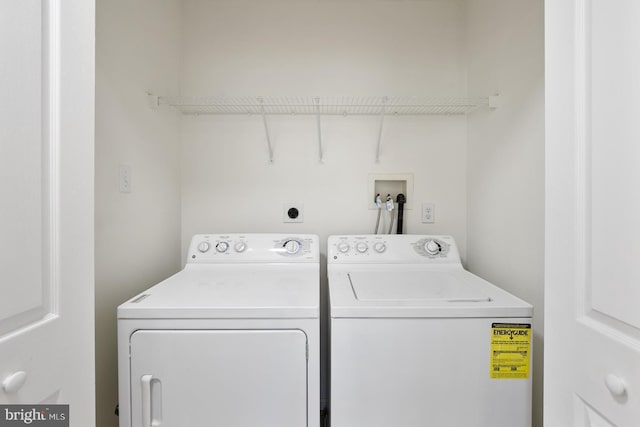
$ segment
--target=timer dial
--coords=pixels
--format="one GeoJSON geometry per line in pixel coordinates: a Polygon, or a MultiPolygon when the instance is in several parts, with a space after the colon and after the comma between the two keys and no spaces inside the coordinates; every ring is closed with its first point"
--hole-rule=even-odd
{"type": "Polygon", "coordinates": [[[442,249],[441,245],[436,241],[434,240],[430,240],[425,243],[424,248],[426,252],[430,255],[435,255],[439,254],[442,250],[442,249]]]}
{"type": "Polygon", "coordinates": [[[226,242],[219,242],[216,246],[216,251],[220,253],[223,253],[227,251],[229,247],[229,244],[226,242]]]}
{"type": "Polygon", "coordinates": [[[284,243],[283,247],[284,247],[287,253],[292,255],[296,254],[300,251],[301,247],[301,243],[295,240],[289,240],[284,243]]]}

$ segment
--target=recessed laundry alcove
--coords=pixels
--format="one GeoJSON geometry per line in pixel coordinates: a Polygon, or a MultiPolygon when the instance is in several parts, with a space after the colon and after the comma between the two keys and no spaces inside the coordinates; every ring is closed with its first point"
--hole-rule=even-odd
{"type": "MultiPolygon", "coordinates": [[[[454,235],[466,268],[535,305],[534,369],[534,427],[541,427],[543,250],[544,124],[543,1],[483,0],[388,1],[384,0],[319,1],[315,0],[98,0],[96,11],[96,330],[98,427],[116,427],[116,305],[183,268],[191,235],[203,233],[318,233],[322,256],[326,258],[326,238],[334,234],[365,234],[374,232],[377,213],[372,207],[374,194],[406,194],[405,228],[412,233],[454,235]],[[433,112],[423,113],[418,108],[435,99],[475,101],[466,111],[433,112]],[[293,201],[304,205],[304,223],[282,223],[282,204],[293,201]],[[437,204],[436,223],[422,224],[419,206],[425,203],[437,204]],[[129,167],[130,193],[119,192],[119,166],[129,167]],[[364,114],[348,108],[354,101],[377,100],[364,114]],[[334,110],[314,110],[314,99],[338,101],[334,110]],[[499,108],[489,108],[490,96],[500,94],[499,108]],[[279,100],[287,100],[282,110],[268,110],[279,100]],[[157,109],[149,107],[148,94],[155,96],[157,109]],[[251,106],[229,115],[229,107],[251,106]],[[399,109],[413,99],[412,111],[399,109]],[[192,106],[203,98],[213,102],[192,106]],[[264,117],[258,99],[266,103],[264,117]],[[235,101],[220,107],[219,100],[235,101]]],[[[328,370],[327,273],[321,269],[322,371],[328,370]]],[[[325,406],[330,392],[325,373],[321,379],[321,397],[325,406]]]]}

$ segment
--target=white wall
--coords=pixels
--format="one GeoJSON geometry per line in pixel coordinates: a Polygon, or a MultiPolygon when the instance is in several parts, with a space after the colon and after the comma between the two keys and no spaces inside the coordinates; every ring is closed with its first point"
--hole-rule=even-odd
{"type": "Polygon", "coordinates": [[[542,427],[542,403],[544,239],[544,29],[542,0],[469,0],[467,13],[469,49],[468,76],[470,94],[500,93],[503,105],[497,110],[474,113],[468,117],[468,212],[467,267],[473,272],[526,300],[534,305],[534,426],[542,427]]]}
{"type": "MultiPolygon", "coordinates": [[[[260,116],[203,116],[182,118],[182,237],[183,253],[192,234],[206,232],[303,232],[320,234],[323,254],[329,234],[373,232],[376,212],[368,209],[368,173],[414,173],[414,200],[410,203],[436,202],[436,224],[421,225],[418,209],[406,212],[406,231],[414,233],[453,233],[463,251],[466,243],[466,117],[389,117],[385,124],[380,164],[374,162],[379,119],[375,117],[323,117],[323,134],[326,154],[324,164],[318,162],[315,117],[276,117],[270,119],[275,161],[269,166],[264,131],[260,116]],[[304,203],[304,224],[282,224],[282,204],[290,201],[304,203]]],[[[182,94],[187,95],[292,96],[461,95],[466,94],[464,9],[459,2],[315,1],[231,1],[185,0],[184,19],[182,94]]],[[[326,306],[326,274],[322,271],[322,302],[326,306]]],[[[326,307],[323,307],[324,335],[326,341],[326,307]]],[[[327,398],[325,381],[322,396],[327,398]]]]}
{"type": "Polygon", "coordinates": [[[117,402],[116,323],[116,307],[126,299],[179,269],[180,265],[179,119],[176,113],[151,110],[147,104],[146,91],[165,94],[177,94],[179,82],[179,54],[181,23],[181,9],[179,0],[140,0],[133,2],[122,0],[99,0],[97,4],[96,89],[96,293],[96,349],[97,427],[116,427],[119,421],[112,410],[117,402]],[[118,190],[118,167],[122,163],[132,168],[132,193],[123,195],[118,190]]]}
{"type": "Polygon", "coordinates": [[[181,88],[184,95],[245,95],[250,96],[291,95],[414,95],[418,94],[454,96],[466,93],[463,51],[464,33],[460,32],[464,9],[460,1],[313,0],[184,0],[185,10],[184,68],[181,88]]]}

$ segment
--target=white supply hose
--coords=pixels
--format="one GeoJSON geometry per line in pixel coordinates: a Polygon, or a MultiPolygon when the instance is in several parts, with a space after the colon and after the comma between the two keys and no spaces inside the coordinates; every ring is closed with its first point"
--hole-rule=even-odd
{"type": "Polygon", "coordinates": [[[378,209],[377,221],[376,222],[375,230],[374,234],[378,234],[379,227],[381,216],[382,209],[382,205],[380,195],[381,194],[377,193],[375,199],[375,203],[378,209]]]}

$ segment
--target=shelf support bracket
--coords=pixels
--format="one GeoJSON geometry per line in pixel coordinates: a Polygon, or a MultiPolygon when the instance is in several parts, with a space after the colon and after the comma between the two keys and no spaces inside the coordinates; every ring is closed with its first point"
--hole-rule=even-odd
{"type": "Polygon", "coordinates": [[[320,99],[318,96],[316,99],[315,97],[316,107],[317,128],[318,134],[318,142],[319,158],[319,162],[322,163],[323,161],[323,147],[322,143],[321,122],[320,103],[320,99]]]}
{"type": "Polygon", "coordinates": [[[378,137],[377,145],[375,163],[379,163],[380,156],[380,152],[382,137],[384,120],[386,111],[386,104],[388,100],[388,96],[387,98],[386,96],[382,98],[382,103],[380,115],[380,121],[378,137]]]}
{"type": "Polygon", "coordinates": [[[269,156],[269,163],[273,163],[273,152],[271,143],[269,130],[264,103],[264,99],[261,97],[257,99],[260,104],[261,108],[261,115],[262,115],[265,132],[268,150],[269,156]]]}
{"type": "Polygon", "coordinates": [[[501,107],[501,100],[500,95],[499,93],[488,97],[488,104],[489,108],[494,109],[501,107]]]}
{"type": "Polygon", "coordinates": [[[160,105],[160,97],[152,94],[152,93],[147,92],[147,98],[148,106],[152,109],[158,109],[160,105]]]}

